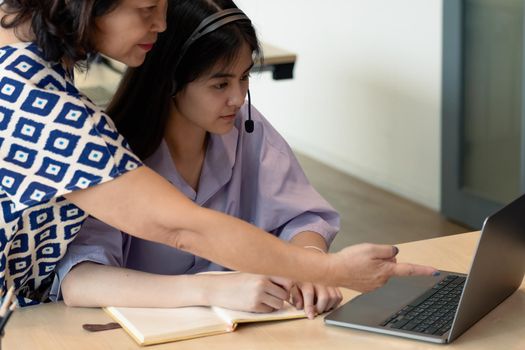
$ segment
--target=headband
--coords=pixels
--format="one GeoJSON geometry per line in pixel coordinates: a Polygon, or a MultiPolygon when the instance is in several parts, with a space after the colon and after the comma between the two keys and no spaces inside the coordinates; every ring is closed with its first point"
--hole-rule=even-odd
{"type": "Polygon", "coordinates": [[[229,23],[242,20],[251,22],[249,18],[239,9],[235,8],[236,9],[231,9],[223,10],[209,16],[203,20],[186,41],[182,47],[178,58],[175,67],[175,71],[189,48],[193,43],[203,36],[212,32],[229,23]]]}

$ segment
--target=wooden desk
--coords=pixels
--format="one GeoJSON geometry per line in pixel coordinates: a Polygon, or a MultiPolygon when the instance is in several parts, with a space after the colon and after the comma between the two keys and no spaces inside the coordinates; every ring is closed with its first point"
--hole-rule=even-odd
{"type": "MultiPolygon", "coordinates": [[[[251,350],[309,349],[313,350],[326,349],[390,349],[486,349],[503,349],[512,350],[525,349],[525,338],[522,334],[525,330],[525,283],[520,290],[513,295],[450,345],[436,345],[398,338],[324,325],[321,316],[312,321],[306,319],[262,324],[242,325],[233,333],[147,347],[156,350],[165,349],[192,350],[200,349],[251,350]]],[[[3,349],[51,349],[55,350],[66,349],[139,349],[138,345],[121,329],[89,334],[80,327],[84,323],[104,323],[112,321],[101,309],[66,308],[63,304],[48,304],[46,305],[16,311],[6,329],[6,335],[3,341],[3,349]]],[[[464,234],[404,244],[400,244],[399,260],[431,264],[441,269],[466,272],[469,267],[479,234],[477,233],[464,234]]],[[[352,298],[357,293],[344,289],[345,300],[352,298]]]]}

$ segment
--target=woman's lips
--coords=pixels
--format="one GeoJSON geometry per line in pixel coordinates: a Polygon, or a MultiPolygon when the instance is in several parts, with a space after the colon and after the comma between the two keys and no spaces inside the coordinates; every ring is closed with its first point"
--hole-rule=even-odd
{"type": "Polygon", "coordinates": [[[142,48],[142,49],[146,51],[150,51],[153,48],[154,44],[152,43],[148,44],[138,44],[138,46],[142,48]]]}

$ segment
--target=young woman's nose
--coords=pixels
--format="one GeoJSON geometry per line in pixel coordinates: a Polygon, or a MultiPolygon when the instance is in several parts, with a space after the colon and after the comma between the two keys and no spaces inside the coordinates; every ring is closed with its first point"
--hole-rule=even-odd
{"type": "Polygon", "coordinates": [[[246,97],[247,90],[244,86],[240,86],[238,87],[231,90],[233,90],[228,100],[229,106],[231,106],[239,108],[243,105],[246,97]]]}

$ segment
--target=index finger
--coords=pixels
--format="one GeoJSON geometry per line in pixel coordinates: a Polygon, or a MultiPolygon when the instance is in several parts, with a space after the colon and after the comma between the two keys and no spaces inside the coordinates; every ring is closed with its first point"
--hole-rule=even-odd
{"type": "Polygon", "coordinates": [[[395,263],[392,269],[394,276],[419,276],[417,275],[426,276],[439,276],[440,272],[436,269],[432,267],[414,264],[406,263],[395,263]]]}
{"type": "Polygon", "coordinates": [[[315,318],[316,311],[314,303],[314,300],[316,296],[315,294],[315,290],[313,284],[309,283],[305,283],[301,285],[300,291],[303,297],[304,306],[304,310],[309,319],[311,319],[315,318]]]}

